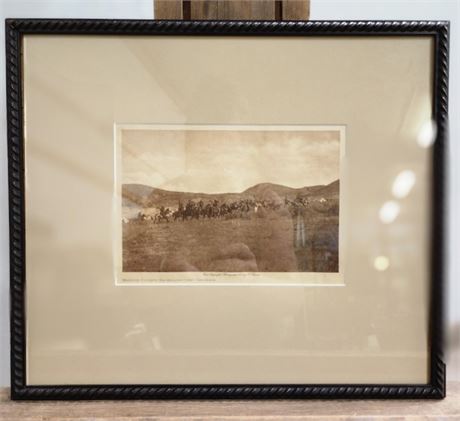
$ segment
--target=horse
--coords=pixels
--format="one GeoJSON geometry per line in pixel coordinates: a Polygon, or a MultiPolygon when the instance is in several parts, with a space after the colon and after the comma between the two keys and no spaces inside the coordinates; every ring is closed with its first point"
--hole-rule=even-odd
{"type": "Polygon", "coordinates": [[[165,221],[167,224],[169,221],[169,217],[171,214],[172,213],[170,209],[168,208],[164,208],[163,205],[160,209],[160,213],[156,215],[154,219],[154,223],[161,223],[161,221],[165,221]]]}

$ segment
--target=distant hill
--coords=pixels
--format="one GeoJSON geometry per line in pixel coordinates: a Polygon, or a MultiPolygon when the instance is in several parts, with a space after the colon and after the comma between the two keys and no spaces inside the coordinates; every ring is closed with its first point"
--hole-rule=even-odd
{"type": "Polygon", "coordinates": [[[140,184],[122,184],[122,192],[123,206],[133,207],[134,206],[145,206],[145,201],[147,197],[151,194],[154,189],[153,187],[148,186],[140,184]]]}
{"type": "Polygon", "coordinates": [[[139,184],[123,184],[122,188],[123,206],[128,207],[155,207],[162,206],[175,207],[179,201],[185,202],[189,200],[202,200],[206,202],[216,199],[220,201],[229,201],[250,198],[258,200],[284,200],[284,198],[293,199],[297,196],[318,196],[325,197],[338,196],[339,192],[339,179],[327,185],[320,185],[298,188],[293,188],[281,185],[270,183],[262,183],[251,187],[240,193],[220,193],[212,194],[202,193],[180,192],[159,189],[139,184]]]}
{"type": "Polygon", "coordinates": [[[340,192],[340,182],[341,181],[337,180],[325,186],[317,186],[317,190],[315,190],[315,195],[320,195],[325,197],[328,196],[328,197],[337,195],[338,196],[340,192]]]}
{"type": "Polygon", "coordinates": [[[287,197],[291,199],[296,197],[297,195],[304,196],[310,196],[315,195],[327,188],[331,186],[331,190],[333,190],[337,187],[331,185],[339,182],[337,181],[329,185],[318,185],[299,188],[293,188],[281,185],[270,183],[264,183],[258,184],[245,190],[244,193],[254,197],[258,199],[269,198],[269,196],[277,196],[283,198],[287,197]]]}

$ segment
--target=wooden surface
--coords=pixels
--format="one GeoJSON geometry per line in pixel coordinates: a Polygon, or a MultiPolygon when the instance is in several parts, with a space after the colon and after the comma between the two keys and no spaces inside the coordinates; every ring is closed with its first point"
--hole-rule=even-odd
{"type": "Polygon", "coordinates": [[[203,20],[308,20],[310,9],[310,0],[154,0],[154,19],[203,20]]]}
{"type": "Polygon", "coordinates": [[[282,20],[308,20],[310,13],[310,1],[294,0],[284,0],[283,3],[282,20]]]}
{"type": "Polygon", "coordinates": [[[218,6],[217,1],[213,0],[195,0],[190,2],[191,12],[191,20],[201,20],[205,19],[212,20],[218,19],[218,6]]]}
{"type": "Polygon", "coordinates": [[[43,402],[10,402],[8,389],[0,389],[0,421],[81,421],[85,420],[98,421],[176,421],[182,420],[195,421],[222,421],[235,420],[258,421],[321,420],[326,421],[373,420],[409,420],[413,421],[432,420],[460,420],[460,383],[448,383],[447,398],[441,401],[392,400],[344,401],[295,400],[289,401],[278,400],[266,401],[119,401],[43,402]]]}
{"type": "Polygon", "coordinates": [[[183,16],[183,0],[154,0],[154,17],[157,19],[173,19],[182,20],[183,16]]]}
{"type": "Polygon", "coordinates": [[[243,19],[264,20],[275,20],[275,0],[259,0],[255,1],[241,0],[218,0],[218,20],[239,20],[243,19]]]}

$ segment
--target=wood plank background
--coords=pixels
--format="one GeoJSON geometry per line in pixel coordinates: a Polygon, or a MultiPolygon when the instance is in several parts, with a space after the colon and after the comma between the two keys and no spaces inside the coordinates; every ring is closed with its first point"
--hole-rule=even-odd
{"type": "Polygon", "coordinates": [[[154,19],[199,20],[308,20],[310,12],[310,0],[154,0],[154,19]]]}

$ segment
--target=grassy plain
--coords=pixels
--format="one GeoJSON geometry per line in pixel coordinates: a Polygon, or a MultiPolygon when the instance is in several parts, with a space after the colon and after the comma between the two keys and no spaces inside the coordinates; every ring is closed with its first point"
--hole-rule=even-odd
{"type": "Polygon", "coordinates": [[[327,209],[306,211],[301,215],[292,216],[285,208],[277,211],[263,209],[258,213],[251,213],[242,218],[226,219],[208,219],[192,220],[155,224],[151,221],[139,221],[135,220],[123,225],[123,272],[176,272],[187,271],[226,272],[338,272],[338,207],[336,212],[331,212],[327,209]]]}

